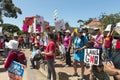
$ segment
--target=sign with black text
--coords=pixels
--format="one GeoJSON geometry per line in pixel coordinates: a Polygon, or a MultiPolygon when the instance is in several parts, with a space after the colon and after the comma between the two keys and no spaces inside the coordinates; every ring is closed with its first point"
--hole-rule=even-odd
{"type": "Polygon", "coordinates": [[[98,65],[99,65],[99,49],[85,49],[84,62],[89,64],[98,65]]]}

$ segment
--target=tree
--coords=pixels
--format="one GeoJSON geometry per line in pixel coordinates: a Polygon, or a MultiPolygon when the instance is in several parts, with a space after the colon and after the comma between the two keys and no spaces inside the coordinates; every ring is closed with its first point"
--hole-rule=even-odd
{"type": "Polygon", "coordinates": [[[86,25],[91,22],[94,18],[90,18],[83,23],[86,25]]]}
{"type": "Polygon", "coordinates": [[[68,22],[65,23],[65,28],[68,29],[70,29],[70,26],[68,22]]]}
{"type": "Polygon", "coordinates": [[[3,23],[2,16],[3,15],[6,17],[13,18],[17,18],[18,16],[18,14],[22,14],[22,13],[21,9],[17,7],[13,4],[12,0],[0,0],[0,6],[1,4],[0,9],[0,19],[1,23],[3,23]]]}
{"type": "Polygon", "coordinates": [[[101,21],[103,28],[104,30],[108,24],[112,24],[112,28],[116,26],[116,22],[117,24],[120,20],[120,13],[115,13],[117,14],[109,14],[111,15],[102,14],[99,19],[101,21]]]}
{"type": "Polygon", "coordinates": [[[84,23],[84,21],[80,19],[76,22],[80,24],[81,27],[84,23]]]}
{"type": "Polygon", "coordinates": [[[7,32],[11,33],[20,31],[20,28],[19,30],[18,26],[10,24],[0,24],[0,26],[4,27],[3,28],[3,32],[7,32]]]}

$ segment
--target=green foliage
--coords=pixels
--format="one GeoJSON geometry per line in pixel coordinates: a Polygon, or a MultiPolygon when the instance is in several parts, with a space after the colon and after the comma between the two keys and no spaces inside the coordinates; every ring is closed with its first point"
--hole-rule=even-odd
{"type": "Polygon", "coordinates": [[[112,28],[116,26],[116,23],[120,22],[120,13],[115,13],[117,14],[112,14],[108,15],[104,14],[101,15],[99,20],[101,21],[103,28],[104,30],[108,24],[112,24],[112,28]]]}
{"type": "Polygon", "coordinates": [[[84,25],[86,25],[91,22],[94,18],[90,18],[84,22],[84,25]]]}
{"type": "Polygon", "coordinates": [[[0,24],[0,26],[4,27],[3,28],[3,32],[7,32],[6,31],[10,33],[12,33],[20,31],[20,28],[19,30],[18,26],[10,24],[0,24]]]}
{"type": "Polygon", "coordinates": [[[68,22],[65,23],[65,28],[68,29],[70,29],[70,26],[68,22]]]}
{"type": "Polygon", "coordinates": [[[12,0],[0,0],[0,6],[1,4],[0,9],[0,20],[1,24],[3,22],[2,18],[2,14],[3,15],[6,17],[13,18],[17,18],[18,16],[18,14],[22,14],[22,13],[21,9],[17,7],[13,4],[12,0]],[[1,22],[1,21],[2,21],[2,22],[1,22]]]}

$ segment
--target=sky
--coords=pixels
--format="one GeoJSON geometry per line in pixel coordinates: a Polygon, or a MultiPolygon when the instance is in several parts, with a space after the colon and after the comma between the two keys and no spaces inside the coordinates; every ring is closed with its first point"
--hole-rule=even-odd
{"type": "Polygon", "coordinates": [[[54,10],[57,9],[58,16],[58,20],[64,19],[63,20],[65,21],[63,22],[68,22],[70,26],[75,27],[79,25],[77,22],[79,19],[84,20],[88,20],[90,18],[97,18],[103,13],[105,13],[109,15],[110,14],[112,14],[120,12],[120,0],[13,0],[13,2],[17,7],[21,8],[22,12],[22,15],[19,15],[18,13],[18,17],[17,19],[13,18],[9,18],[3,17],[4,23],[8,23],[13,24],[19,26],[20,29],[22,29],[23,21],[25,18],[25,17],[29,17],[37,15],[43,16],[45,20],[49,22],[51,27],[52,26],[56,25],[54,23],[55,21],[53,17],[54,13],[54,10]]]}

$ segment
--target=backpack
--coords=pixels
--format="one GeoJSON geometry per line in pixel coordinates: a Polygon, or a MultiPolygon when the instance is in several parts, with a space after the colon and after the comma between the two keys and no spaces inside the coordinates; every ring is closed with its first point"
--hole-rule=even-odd
{"type": "Polygon", "coordinates": [[[17,62],[21,63],[22,64],[27,66],[27,60],[25,56],[24,52],[19,51],[15,52],[17,53],[17,62]]]}

